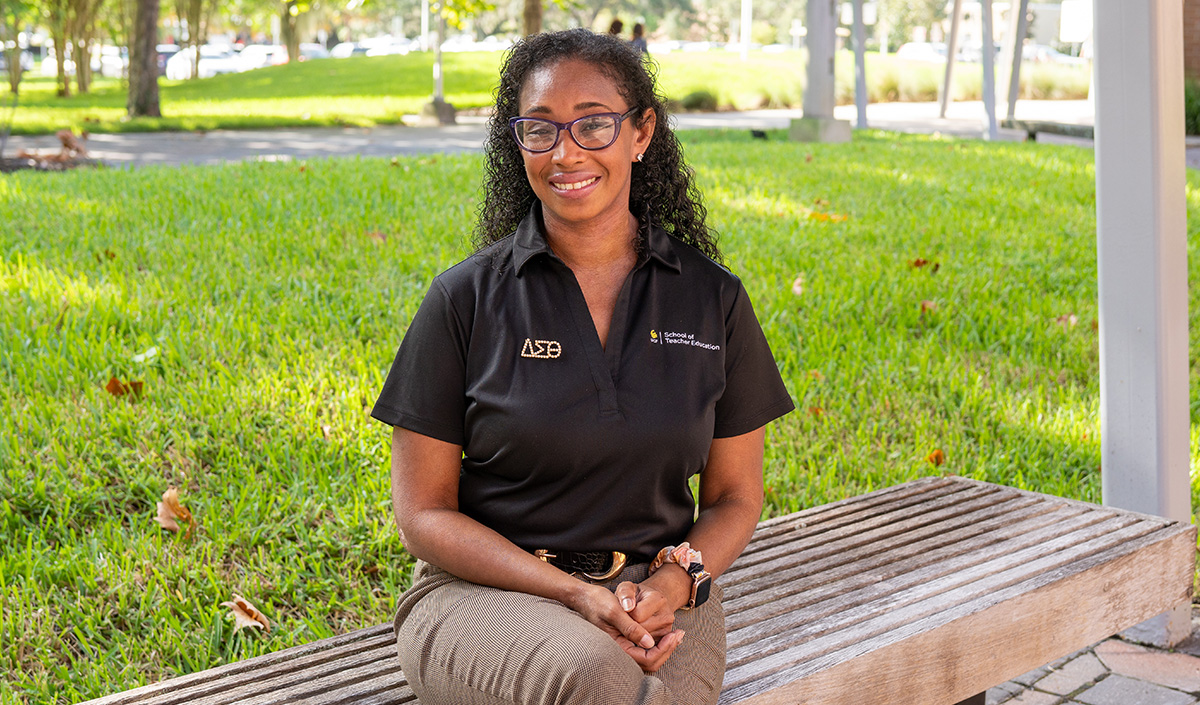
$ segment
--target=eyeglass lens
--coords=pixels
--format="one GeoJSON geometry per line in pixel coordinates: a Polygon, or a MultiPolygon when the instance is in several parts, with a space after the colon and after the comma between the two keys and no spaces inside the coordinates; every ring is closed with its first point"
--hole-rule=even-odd
{"type": "MultiPolygon", "coordinates": [[[[569,129],[576,142],[585,149],[601,149],[610,145],[615,139],[619,117],[608,115],[584,116],[570,124],[569,129]]],[[[559,128],[555,124],[535,118],[517,120],[515,127],[516,136],[522,146],[532,151],[545,151],[553,148],[558,140],[559,128]]]]}

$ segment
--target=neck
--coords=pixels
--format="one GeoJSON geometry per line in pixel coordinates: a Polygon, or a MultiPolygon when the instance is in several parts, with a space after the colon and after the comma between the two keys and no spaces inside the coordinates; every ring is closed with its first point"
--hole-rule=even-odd
{"type": "Polygon", "coordinates": [[[544,216],[544,225],[548,243],[555,254],[571,269],[593,269],[627,263],[636,257],[637,220],[629,211],[625,210],[585,224],[567,224],[544,216]]]}

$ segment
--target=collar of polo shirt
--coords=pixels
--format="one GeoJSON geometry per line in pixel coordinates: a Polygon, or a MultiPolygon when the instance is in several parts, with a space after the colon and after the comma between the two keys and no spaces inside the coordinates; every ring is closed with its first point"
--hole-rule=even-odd
{"type": "MultiPolygon", "coordinates": [[[[535,255],[544,253],[553,255],[540,224],[541,220],[541,206],[540,201],[535,200],[528,214],[522,219],[515,233],[512,254],[515,273],[519,276],[525,264],[535,255]]],[[[681,263],[674,249],[671,236],[664,230],[650,222],[649,213],[645,213],[640,220],[642,230],[649,230],[645,253],[640,256],[637,266],[641,266],[649,259],[654,259],[677,273],[681,271],[681,263]]]]}

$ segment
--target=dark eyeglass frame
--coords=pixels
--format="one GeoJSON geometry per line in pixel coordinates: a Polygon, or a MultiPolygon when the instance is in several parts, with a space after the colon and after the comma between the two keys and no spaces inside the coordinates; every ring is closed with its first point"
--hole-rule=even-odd
{"type": "Polygon", "coordinates": [[[556,148],[561,138],[561,133],[566,130],[571,138],[580,148],[590,151],[597,151],[610,147],[618,138],[623,122],[639,110],[636,106],[622,114],[611,112],[594,113],[580,117],[566,123],[562,123],[543,118],[520,116],[514,117],[509,120],[510,133],[520,148],[531,153],[539,154],[551,151],[556,148]],[[617,119],[612,141],[600,147],[588,147],[580,143],[571,128],[578,122],[599,117],[612,117],[617,119]],[[517,124],[526,121],[538,122],[554,126],[557,130],[554,141],[549,148],[539,150],[530,149],[523,144],[517,134],[517,124]]]}

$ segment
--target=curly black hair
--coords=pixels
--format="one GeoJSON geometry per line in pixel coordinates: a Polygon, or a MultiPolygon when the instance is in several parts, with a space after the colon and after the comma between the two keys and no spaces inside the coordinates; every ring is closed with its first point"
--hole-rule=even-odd
{"type": "Polygon", "coordinates": [[[624,41],[582,29],[532,35],[516,43],[504,59],[495,93],[495,109],[489,121],[485,150],[484,192],[474,232],[475,245],[481,249],[511,234],[537,199],[526,177],[522,155],[509,130],[509,119],[518,116],[520,91],[532,71],[570,58],[591,62],[612,79],[627,104],[643,113],[651,107],[656,115],[656,127],[643,161],[634,163],[630,195],[630,211],[641,218],[644,214],[674,237],[693,246],[718,262],[722,260],[714,231],[705,224],[707,212],[679,143],[669,126],[665,98],[657,91],[655,79],[658,70],[647,55],[638,56],[624,41]]]}

